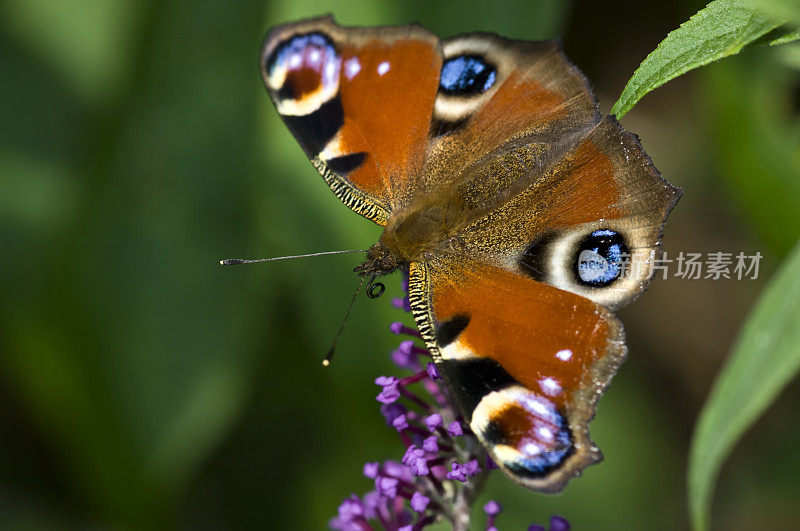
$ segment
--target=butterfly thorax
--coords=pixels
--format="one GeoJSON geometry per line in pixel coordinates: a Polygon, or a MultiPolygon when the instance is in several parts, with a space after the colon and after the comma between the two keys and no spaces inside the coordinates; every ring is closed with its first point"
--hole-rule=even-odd
{"type": "Polygon", "coordinates": [[[458,201],[443,201],[432,200],[421,202],[414,208],[403,211],[391,216],[378,242],[369,249],[366,261],[356,268],[356,272],[362,275],[374,274],[379,275],[390,273],[399,267],[415,262],[427,261],[432,253],[451,247],[464,218],[463,212],[458,201]]]}

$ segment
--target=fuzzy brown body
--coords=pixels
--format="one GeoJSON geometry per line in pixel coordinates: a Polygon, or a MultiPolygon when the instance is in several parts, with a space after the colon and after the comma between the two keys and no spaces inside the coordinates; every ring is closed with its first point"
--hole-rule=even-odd
{"type": "Polygon", "coordinates": [[[665,219],[681,192],[661,178],[635,136],[624,131],[614,117],[603,117],[585,78],[564,56],[558,43],[517,41],[482,33],[458,36],[442,41],[420,26],[346,29],[327,17],[278,26],[266,35],[262,56],[262,72],[267,90],[285,122],[335,195],[354,211],[384,227],[384,232],[355,271],[360,275],[383,275],[402,267],[409,275],[409,298],[415,322],[466,421],[500,467],[512,478],[531,489],[555,493],[601,455],[590,439],[588,427],[597,402],[626,355],[622,324],[610,311],[631,301],[644,290],[651,276],[665,219]],[[624,255],[630,255],[631,270],[622,271],[624,255]]]}
{"type": "Polygon", "coordinates": [[[382,275],[391,273],[401,266],[407,267],[411,262],[430,262],[439,254],[452,252],[459,247],[458,240],[466,218],[459,202],[451,201],[437,201],[432,199],[422,202],[411,210],[391,216],[378,242],[368,250],[367,260],[356,269],[363,275],[373,274],[382,275]]]}

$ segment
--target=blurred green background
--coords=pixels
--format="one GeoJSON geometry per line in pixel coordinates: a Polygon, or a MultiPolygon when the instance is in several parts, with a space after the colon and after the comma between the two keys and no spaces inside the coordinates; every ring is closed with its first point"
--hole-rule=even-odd
{"type": "MultiPolygon", "coordinates": [[[[270,256],[333,249],[367,248],[379,232],[334,199],[281,122],[262,89],[257,66],[261,35],[273,24],[331,11],[344,24],[377,25],[419,21],[441,37],[481,29],[528,40],[562,36],[568,56],[592,79],[606,113],[641,60],[702,3],[579,0],[403,1],[51,0],[1,0],[0,5],[0,257],[0,529],[321,529],[344,497],[371,487],[361,475],[362,462],[401,457],[401,446],[378,414],[373,378],[394,370],[386,354],[399,342],[387,325],[401,317],[386,298],[358,300],[331,369],[320,366],[356,282],[350,271],[359,257],[337,256],[222,270],[219,258],[270,256]]],[[[578,529],[686,529],[685,470],[689,440],[696,415],[751,303],[800,233],[800,54],[797,47],[754,50],[678,79],[649,95],[622,122],[638,135],[664,177],[686,189],[664,232],[666,252],[759,251],[765,256],[758,281],[656,280],[646,295],[620,314],[626,325],[631,354],[600,405],[591,433],[607,458],[556,497],[532,494],[495,473],[485,493],[505,504],[500,529],[516,529],[561,513],[578,529]]],[[[800,389],[792,385],[740,443],[722,473],[714,505],[715,529],[797,529],[800,467],[800,389]]],[[[399,279],[390,282],[390,296],[399,293],[399,279]]]]}

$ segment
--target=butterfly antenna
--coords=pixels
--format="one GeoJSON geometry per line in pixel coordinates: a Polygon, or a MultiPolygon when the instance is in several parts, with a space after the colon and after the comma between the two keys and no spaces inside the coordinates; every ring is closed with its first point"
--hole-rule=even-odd
{"type": "Polygon", "coordinates": [[[272,261],[293,259],[327,255],[355,253],[363,253],[368,252],[365,250],[340,250],[336,251],[328,251],[297,255],[284,256],[259,259],[228,259],[220,260],[220,264],[224,266],[251,263],[268,262],[272,261]]]}
{"type": "Polygon", "coordinates": [[[328,366],[331,364],[336,345],[349,318],[350,313],[356,299],[365,281],[365,277],[362,277],[356,289],[348,306],[343,320],[333,342],[331,347],[325,356],[322,361],[323,366],[328,366]]]}

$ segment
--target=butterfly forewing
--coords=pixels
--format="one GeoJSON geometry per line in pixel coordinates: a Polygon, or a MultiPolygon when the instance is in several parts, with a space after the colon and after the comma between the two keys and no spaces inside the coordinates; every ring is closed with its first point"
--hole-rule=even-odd
{"type": "Polygon", "coordinates": [[[446,39],[443,43],[443,64],[431,129],[431,146],[424,177],[435,188],[453,182],[482,182],[479,169],[507,152],[511,146],[534,146],[538,153],[540,165],[528,164],[525,171],[515,171],[513,181],[487,184],[497,192],[516,189],[512,186],[519,182],[526,184],[541,171],[540,164],[545,158],[558,157],[574,136],[583,134],[601,119],[595,99],[584,76],[566,59],[557,41],[528,42],[510,40],[488,33],[475,33],[446,39]]]}
{"type": "Polygon", "coordinates": [[[419,186],[414,177],[419,175],[427,148],[427,127],[432,115],[441,64],[439,39],[419,26],[414,25],[389,28],[345,28],[327,17],[276,27],[265,38],[262,54],[262,74],[268,91],[285,122],[314,164],[335,192],[350,208],[383,225],[390,212],[402,207],[401,197],[411,197],[419,186]]]}

